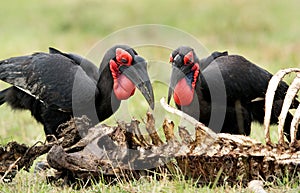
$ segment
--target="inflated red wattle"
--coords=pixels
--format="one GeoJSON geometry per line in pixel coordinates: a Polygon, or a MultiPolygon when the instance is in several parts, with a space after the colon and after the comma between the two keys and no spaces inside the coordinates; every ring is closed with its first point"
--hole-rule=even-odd
{"type": "Polygon", "coordinates": [[[193,79],[191,86],[188,84],[186,79],[184,78],[183,78],[179,81],[175,87],[174,91],[174,95],[173,95],[175,103],[178,105],[182,106],[186,106],[190,104],[192,102],[194,94],[194,90],[196,85],[197,78],[200,72],[199,64],[197,63],[195,63],[191,70],[194,72],[193,79]]]}
{"type": "Polygon", "coordinates": [[[189,86],[185,78],[182,78],[177,84],[175,87],[174,91],[174,95],[173,95],[175,103],[178,105],[182,106],[186,106],[190,104],[192,102],[194,93],[194,89],[189,86]]]}
{"type": "Polygon", "coordinates": [[[134,94],[135,90],[135,86],[133,82],[126,77],[126,76],[121,74],[117,79],[114,83],[113,89],[116,97],[117,97],[118,100],[123,100],[127,99],[134,94]]]}
{"type": "Polygon", "coordinates": [[[116,61],[111,60],[110,63],[110,70],[111,70],[114,82],[113,85],[113,90],[115,95],[118,100],[123,100],[127,99],[134,94],[136,88],[133,82],[130,80],[124,75],[119,73],[119,71],[115,62],[116,61]]]}

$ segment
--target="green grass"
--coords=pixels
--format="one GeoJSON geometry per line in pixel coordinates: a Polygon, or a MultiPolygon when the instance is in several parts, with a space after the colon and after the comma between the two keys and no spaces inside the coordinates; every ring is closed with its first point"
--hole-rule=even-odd
{"type": "MultiPolygon", "coordinates": [[[[280,69],[290,67],[300,67],[300,52],[299,1],[293,0],[287,2],[279,0],[254,1],[238,0],[227,2],[216,0],[204,2],[194,0],[180,1],[167,0],[163,1],[155,0],[150,1],[92,0],[83,1],[77,0],[43,1],[36,0],[20,1],[0,1],[1,10],[0,15],[0,41],[1,45],[0,58],[4,59],[13,56],[28,54],[37,51],[47,51],[48,46],[53,46],[68,52],[73,52],[83,55],[87,55],[94,45],[108,35],[116,31],[130,26],[144,24],[159,24],[168,25],[190,33],[209,51],[220,50],[227,50],[231,53],[240,54],[273,73],[280,69]]],[[[194,192],[247,192],[247,190],[236,187],[230,188],[225,185],[214,189],[195,186],[195,182],[184,181],[178,175],[178,179],[172,181],[164,180],[160,181],[142,180],[119,184],[112,186],[100,183],[82,191],[84,192],[194,192]]],[[[4,104],[0,109],[0,143],[3,144],[11,140],[15,140],[28,144],[32,144],[39,140],[44,140],[43,128],[31,117],[29,112],[13,112],[4,104]]],[[[36,175],[32,173],[20,172],[12,184],[0,184],[0,192],[77,192],[67,187],[56,187],[46,184],[44,176],[36,175]]],[[[138,48],[140,54],[148,59],[153,59],[157,60],[149,63],[149,72],[152,79],[168,81],[169,66],[162,66],[163,64],[157,61],[168,61],[169,55],[169,50],[154,47],[138,48]]],[[[122,110],[106,122],[113,125],[116,119],[121,119],[128,116],[142,118],[147,110],[147,105],[139,92],[126,104],[125,108],[130,107],[127,114],[122,110]]],[[[167,85],[155,81],[154,87],[156,101],[167,94],[167,85]]],[[[288,180],[277,187],[270,187],[270,191],[275,192],[287,191],[292,192],[296,191],[294,185],[288,180]]],[[[155,111],[158,129],[165,116],[178,122],[179,118],[168,114],[158,108],[155,111]]],[[[253,138],[263,141],[263,129],[261,125],[254,124],[251,134],[253,138]]],[[[272,138],[276,139],[276,127],[272,127],[272,138]]],[[[150,32],[145,32],[145,38],[149,38],[150,32]]],[[[203,56],[206,54],[196,50],[199,55],[203,56]]],[[[8,86],[1,83],[1,89],[8,86]]]]}
{"type": "MultiPolygon", "coordinates": [[[[17,176],[16,181],[8,185],[0,184],[1,192],[28,192],[32,193],[37,192],[41,193],[44,192],[60,192],[65,193],[72,192],[77,193],[82,192],[86,193],[101,192],[151,192],[174,192],[178,193],[191,192],[216,192],[207,186],[199,188],[196,183],[196,181],[188,180],[183,180],[179,175],[177,179],[172,181],[165,179],[158,181],[156,180],[143,178],[139,180],[136,180],[124,183],[125,182],[118,183],[114,185],[109,184],[105,184],[101,182],[97,183],[90,187],[85,188],[78,190],[66,186],[58,187],[47,184],[40,180],[40,179],[45,177],[44,174],[38,173],[40,174],[33,175],[23,172],[20,173],[22,174],[17,176]]],[[[218,188],[217,192],[226,192],[231,191],[236,192],[240,192],[242,188],[234,187],[225,186],[218,188]]]]}

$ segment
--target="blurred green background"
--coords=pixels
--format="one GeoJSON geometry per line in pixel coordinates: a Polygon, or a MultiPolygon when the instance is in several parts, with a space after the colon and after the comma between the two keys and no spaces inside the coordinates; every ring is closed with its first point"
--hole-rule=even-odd
{"type": "MultiPolygon", "coordinates": [[[[0,1],[0,60],[15,56],[30,54],[37,51],[47,51],[50,45],[66,52],[71,52],[86,56],[96,43],[116,31],[127,27],[145,24],[162,24],[177,28],[192,35],[210,51],[218,50],[220,51],[227,50],[231,53],[242,55],[253,62],[273,73],[282,68],[295,67],[300,67],[300,24],[299,0],[284,1],[280,0],[235,0],[229,1],[213,0],[207,1],[187,0],[183,1],[165,0],[139,1],[135,0],[62,0],[58,1],[22,0],[0,1]]],[[[12,140],[32,144],[39,140],[45,140],[42,128],[31,116],[29,112],[14,112],[3,104],[0,108],[0,138],[2,144],[12,140]]],[[[52,187],[37,183],[30,174],[28,178],[18,177],[17,186],[2,186],[3,192],[57,192],[52,187]]],[[[183,191],[181,184],[170,186],[168,182],[162,187],[156,183],[143,186],[149,188],[144,191],[183,191]]],[[[140,53],[147,58],[155,54],[163,61],[167,62],[169,58],[169,52],[150,49],[148,53],[140,53]]],[[[137,119],[147,108],[145,102],[141,105],[134,101],[140,101],[138,92],[136,98],[132,98],[133,111],[137,111],[137,119]]],[[[156,83],[154,87],[156,95],[156,101],[167,94],[167,86],[156,83]]],[[[254,124],[251,136],[262,140],[263,135],[262,126],[254,124]]],[[[1,82],[1,88],[8,86],[1,82]]],[[[149,73],[156,72],[152,69],[149,73]]],[[[168,73],[163,75],[168,77],[168,73]]],[[[99,189],[103,188],[100,184],[99,189]]]]}
{"type": "MultiPolygon", "coordinates": [[[[298,0],[292,0],[287,2],[278,0],[255,1],[237,0],[227,2],[216,0],[202,2],[194,0],[180,1],[173,1],[169,0],[163,1],[154,0],[150,1],[116,0],[89,0],[83,1],[77,0],[44,1],[32,0],[26,1],[0,1],[0,40],[1,46],[0,59],[21,55],[30,54],[37,51],[47,51],[48,47],[52,46],[67,52],[71,52],[86,56],[96,43],[114,32],[127,27],[145,24],[162,24],[177,28],[194,36],[209,51],[219,50],[220,51],[227,50],[231,53],[243,55],[251,61],[265,68],[273,73],[280,69],[290,67],[299,67],[300,59],[300,40],[299,36],[300,32],[299,20],[300,16],[298,0]]],[[[4,104],[0,109],[0,135],[3,142],[13,139],[27,143],[32,143],[37,140],[44,140],[42,128],[31,116],[29,112],[13,112],[4,104]]],[[[141,54],[147,58],[154,54],[158,54],[162,61],[168,62],[169,53],[151,50],[147,53],[141,54]]],[[[156,101],[167,93],[166,87],[155,83],[156,101]]],[[[1,83],[1,87],[7,87],[5,83],[1,83]]],[[[150,72],[155,72],[155,69],[150,72]]]]}

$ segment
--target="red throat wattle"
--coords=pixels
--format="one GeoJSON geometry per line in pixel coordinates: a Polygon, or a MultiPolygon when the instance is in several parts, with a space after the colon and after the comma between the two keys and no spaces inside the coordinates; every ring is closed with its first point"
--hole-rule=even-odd
{"type": "Polygon", "coordinates": [[[182,106],[186,106],[190,104],[192,102],[194,93],[194,89],[189,86],[186,79],[184,78],[182,78],[177,84],[175,87],[174,91],[174,95],[173,95],[175,103],[178,105],[182,106]]]}
{"type": "Polygon", "coordinates": [[[187,78],[182,78],[176,85],[174,89],[174,96],[173,94],[174,100],[177,105],[184,106],[190,105],[192,101],[194,96],[194,92],[198,75],[199,75],[200,70],[199,65],[198,63],[195,63],[192,68],[191,70],[194,72],[193,77],[193,79],[191,85],[189,85],[186,79],[187,78]]]}
{"type": "Polygon", "coordinates": [[[121,76],[120,74],[116,80],[114,80],[114,84],[113,88],[115,95],[116,96],[118,100],[123,100],[127,99],[134,94],[135,90],[135,86],[133,82],[126,77],[126,76],[121,74],[121,76]]]}
{"type": "Polygon", "coordinates": [[[130,80],[124,75],[119,73],[118,67],[116,63],[112,60],[110,62],[110,69],[112,73],[113,79],[113,90],[115,95],[118,100],[123,100],[127,99],[134,94],[136,88],[133,82],[130,80]]]}

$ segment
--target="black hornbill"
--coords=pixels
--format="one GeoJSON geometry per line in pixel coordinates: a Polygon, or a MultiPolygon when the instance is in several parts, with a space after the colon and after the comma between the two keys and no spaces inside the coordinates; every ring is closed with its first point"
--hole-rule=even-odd
{"type": "Polygon", "coordinates": [[[53,135],[58,137],[57,128],[59,125],[71,119],[71,117],[85,115],[90,119],[93,125],[99,123],[112,115],[119,107],[121,100],[127,99],[134,94],[136,86],[140,90],[152,109],[154,108],[154,98],[152,88],[147,71],[147,64],[145,60],[137,54],[135,50],[126,45],[116,45],[108,50],[104,56],[99,69],[90,61],[78,55],[63,53],[53,48],[49,48],[49,53],[44,53],[40,52],[25,56],[15,57],[0,61],[0,79],[12,85],[12,86],[0,92],[0,104],[7,102],[14,109],[25,109],[30,110],[33,117],[44,126],[45,135],[53,135]]]}
{"type": "MultiPolygon", "coordinates": [[[[210,127],[217,132],[221,132],[235,134],[242,134],[249,135],[251,128],[251,121],[257,121],[263,124],[264,114],[264,100],[267,87],[272,74],[247,60],[243,57],[238,55],[230,55],[226,52],[215,52],[207,58],[199,60],[193,49],[189,47],[182,46],[176,49],[171,53],[170,60],[172,64],[172,71],[168,96],[168,104],[171,101],[172,94],[177,107],[201,122],[210,127]]],[[[281,81],[275,94],[271,120],[271,124],[277,124],[281,108],[288,86],[285,82],[281,81]]],[[[289,113],[285,122],[284,131],[289,139],[290,125],[293,115],[289,113]]],[[[293,107],[296,107],[298,103],[295,99],[293,107]]]]}

